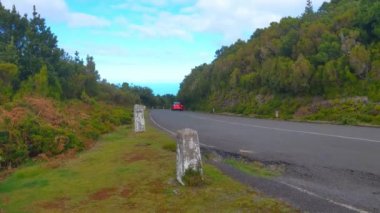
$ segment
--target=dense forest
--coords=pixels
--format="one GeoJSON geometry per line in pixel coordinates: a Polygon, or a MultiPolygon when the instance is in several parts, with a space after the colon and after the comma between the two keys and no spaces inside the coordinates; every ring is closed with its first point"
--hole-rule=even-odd
{"type": "Polygon", "coordinates": [[[118,86],[101,80],[93,57],[88,55],[83,61],[77,51],[74,56],[70,56],[65,50],[58,47],[58,40],[34,7],[32,17],[19,14],[15,7],[9,11],[0,3],[0,168],[12,168],[32,158],[47,158],[72,152],[76,152],[88,147],[102,134],[109,132],[117,126],[131,123],[132,104],[142,103],[148,106],[170,106],[170,102],[174,100],[173,95],[155,96],[150,88],[135,86],[131,86],[127,83],[118,86]]]}
{"type": "Polygon", "coordinates": [[[333,0],[329,3],[324,3],[318,11],[314,11],[311,0],[307,0],[304,13],[298,17],[286,17],[264,29],[257,29],[248,41],[239,40],[230,46],[224,46],[216,52],[215,60],[209,64],[204,64],[194,68],[190,74],[182,82],[178,96],[190,109],[209,111],[230,112],[261,117],[274,117],[274,112],[279,110],[281,118],[290,119],[328,120],[351,124],[364,123],[380,124],[380,47],[380,2],[371,0],[333,0]]]}

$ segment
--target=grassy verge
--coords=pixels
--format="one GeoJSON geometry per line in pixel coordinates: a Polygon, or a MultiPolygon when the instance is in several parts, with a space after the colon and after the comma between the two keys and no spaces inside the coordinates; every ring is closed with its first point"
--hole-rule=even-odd
{"type": "Polygon", "coordinates": [[[223,161],[227,162],[226,163],[247,174],[254,176],[265,178],[270,178],[278,176],[280,176],[281,172],[279,168],[273,169],[269,169],[264,166],[258,162],[248,162],[246,161],[230,158],[223,161]]]}
{"type": "Polygon", "coordinates": [[[295,210],[282,203],[273,199],[267,198],[239,183],[235,182],[215,168],[206,164],[204,169],[206,184],[200,187],[185,187],[178,185],[175,179],[175,154],[170,144],[174,143],[173,139],[149,126],[147,133],[136,134],[126,127],[121,127],[112,133],[101,137],[96,146],[92,149],[82,153],[70,160],[52,160],[23,166],[0,183],[0,212],[154,212],[202,212],[206,211],[231,212],[251,211],[258,212],[291,212],[295,210]]]}

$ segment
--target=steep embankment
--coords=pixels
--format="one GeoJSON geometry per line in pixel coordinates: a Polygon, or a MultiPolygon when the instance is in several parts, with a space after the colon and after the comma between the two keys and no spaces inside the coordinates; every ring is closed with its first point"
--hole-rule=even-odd
{"type": "Polygon", "coordinates": [[[190,75],[185,78],[181,85],[179,96],[188,108],[209,111],[230,112],[261,117],[275,117],[275,111],[279,109],[281,118],[290,119],[326,120],[352,124],[363,123],[380,124],[380,53],[380,5],[379,1],[363,0],[332,0],[331,3],[324,3],[316,13],[310,7],[306,7],[304,14],[298,18],[285,17],[278,23],[273,23],[267,28],[257,30],[247,42],[240,40],[228,47],[223,47],[217,51],[215,60],[210,64],[204,64],[193,69],[190,75]]]}

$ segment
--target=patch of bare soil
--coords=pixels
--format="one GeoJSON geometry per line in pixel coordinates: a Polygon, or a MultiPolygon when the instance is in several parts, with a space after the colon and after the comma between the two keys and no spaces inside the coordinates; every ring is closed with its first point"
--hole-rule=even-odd
{"type": "Polygon", "coordinates": [[[164,181],[158,179],[153,181],[149,183],[148,182],[149,188],[150,186],[149,192],[154,194],[158,194],[163,193],[166,187],[166,185],[164,181]]]}
{"type": "Polygon", "coordinates": [[[120,193],[119,195],[124,198],[129,198],[132,194],[133,192],[131,188],[129,187],[124,187],[120,193]]]}
{"type": "Polygon", "coordinates": [[[129,155],[125,158],[126,162],[131,163],[137,162],[138,161],[147,160],[146,156],[143,155],[138,153],[133,153],[135,154],[131,154],[129,155]]]}
{"type": "Polygon", "coordinates": [[[67,207],[67,203],[71,200],[69,198],[63,197],[62,198],[58,198],[52,201],[41,203],[43,204],[40,204],[41,207],[48,210],[63,210],[67,207]]]}
{"type": "Polygon", "coordinates": [[[103,189],[102,189],[90,195],[89,198],[92,200],[94,200],[98,201],[105,200],[109,198],[113,195],[114,195],[117,190],[116,188],[105,188],[103,189]]]}
{"type": "Polygon", "coordinates": [[[124,158],[126,162],[130,163],[134,163],[134,162],[146,160],[147,161],[151,161],[158,158],[159,157],[156,153],[151,150],[147,149],[137,149],[135,152],[126,154],[125,158],[124,158]]]}
{"type": "MultiPolygon", "coordinates": [[[[10,200],[10,198],[8,197],[4,197],[2,200],[3,205],[4,204],[8,204],[10,200]]],[[[1,209],[0,211],[1,213],[1,209]]]]}

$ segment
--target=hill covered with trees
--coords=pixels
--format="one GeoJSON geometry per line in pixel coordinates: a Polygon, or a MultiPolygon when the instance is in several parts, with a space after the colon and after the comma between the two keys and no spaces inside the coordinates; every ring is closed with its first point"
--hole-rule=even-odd
{"type": "Polygon", "coordinates": [[[19,165],[31,158],[47,158],[68,153],[74,153],[89,147],[100,135],[111,131],[117,126],[131,123],[132,104],[137,103],[142,103],[148,106],[160,106],[169,105],[174,96],[154,96],[152,90],[145,87],[131,86],[127,83],[117,86],[101,79],[96,68],[96,64],[92,56],[87,56],[85,60],[81,59],[77,51],[74,56],[70,56],[65,50],[58,47],[58,40],[49,27],[46,26],[45,21],[37,12],[34,7],[32,17],[19,14],[14,6],[12,10],[8,10],[0,3],[0,168],[11,168],[19,165]]]}
{"type": "Polygon", "coordinates": [[[380,124],[380,105],[375,103],[380,101],[380,2],[369,0],[333,0],[329,3],[324,3],[315,13],[312,6],[312,2],[308,0],[303,14],[299,17],[284,17],[279,23],[275,22],[265,29],[257,29],[248,41],[239,40],[230,46],[224,46],[216,52],[216,59],[211,63],[198,66],[182,82],[178,96],[191,109],[210,111],[214,108],[220,112],[230,112],[263,117],[273,117],[276,110],[280,111],[281,118],[295,118],[315,120],[328,120],[354,124],[359,123],[369,123],[380,124]]]}

